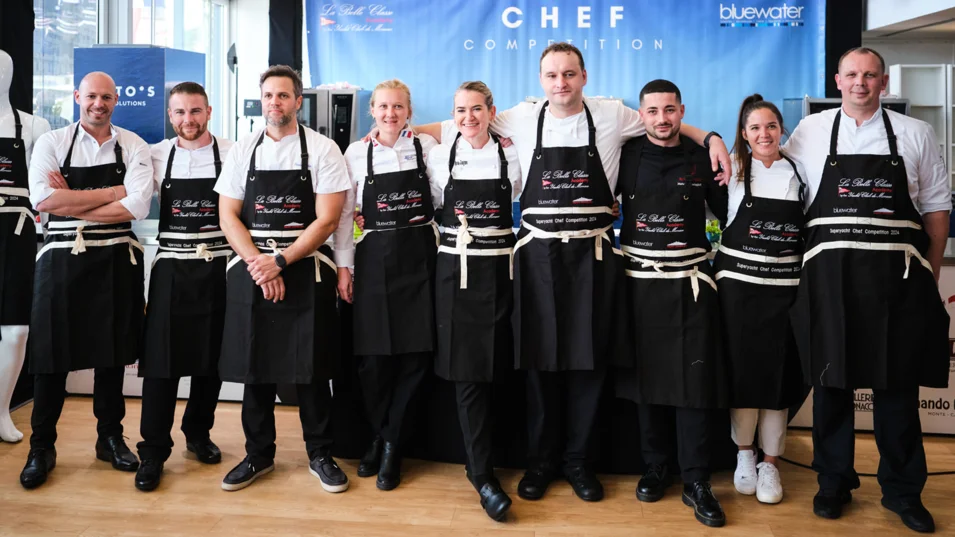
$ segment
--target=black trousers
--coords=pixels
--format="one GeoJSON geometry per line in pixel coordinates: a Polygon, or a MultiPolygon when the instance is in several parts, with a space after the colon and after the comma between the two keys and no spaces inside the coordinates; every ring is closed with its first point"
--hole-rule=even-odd
{"type": "Polygon", "coordinates": [[[475,488],[479,490],[485,483],[494,478],[494,468],[492,455],[493,449],[493,435],[492,398],[493,384],[488,382],[456,382],[455,387],[458,415],[468,460],[468,466],[475,488]]]}
{"type": "Polygon", "coordinates": [[[405,418],[410,407],[427,372],[433,365],[432,353],[412,353],[403,355],[385,356],[362,356],[358,370],[367,416],[376,434],[380,436],[386,441],[400,446],[407,437],[408,431],[405,425],[405,418]]]}
{"type": "Polygon", "coordinates": [[[671,454],[674,450],[674,440],[683,482],[709,481],[711,452],[710,441],[711,433],[709,423],[713,412],[708,409],[687,408],[658,405],[640,404],[638,409],[641,437],[641,450],[644,460],[648,464],[667,465],[671,454]]]}
{"type": "MultiPolygon", "coordinates": [[[[34,405],[31,419],[32,433],[30,440],[31,449],[41,448],[52,449],[57,438],[56,426],[61,414],[66,394],[65,390],[67,373],[34,375],[34,405]]],[[[123,432],[122,420],[125,416],[125,400],[122,392],[125,373],[125,367],[112,367],[108,368],[95,368],[94,373],[93,411],[97,421],[97,435],[100,440],[113,436],[121,436],[123,432]]]]}
{"type": "MultiPolygon", "coordinates": [[[[149,459],[165,461],[169,458],[174,443],[170,432],[174,424],[179,378],[143,378],[142,407],[140,431],[143,440],[136,445],[141,459],[149,459]]],[[[214,416],[222,383],[217,376],[195,376],[191,378],[190,394],[182,420],[181,429],[188,443],[209,440],[209,434],[214,424],[214,416]]]]}
{"type": "MultiPolygon", "coordinates": [[[[246,451],[251,463],[257,466],[267,466],[273,464],[276,448],[276,435],[274,410],[277,388],[275,384],[247,384],[244,388],[244,394],[242,408],[242,424],[246,439],[246,451]]],[[[296,385],[301,423],[308,456],[310,460],[329,453],[333,442],[330,425],[331,411],[331,392],[327,381],[318,380],[313,383],[296,385]]]]}
{"type": "MultiPolygon", "coordinates": [[[[874,403],[873,408],[874,434],[880,457],[877,475],[885,500],[902,503],[918,501],[927,479],[927,467],[921,432],[919,409],[919,391],[917,385],[910,388],[895,390],[873,390],[874,403]]],[[[812,434],[814,450],[813,468],[818,472],[818,482],[821,491],[831,493],[859,488],[860,482],[854,468],[854,392],[850,390],[815,386],[813,398],[813,427],[812,434]]]]}
{"type": "Polygon", "coordinates": [[[554,372],[528,371],[527,385],[528,458],[531,465],[538,464],[552,465],[557,463],[561,454],[565,465],[586,464],[591,451],[592,435],[600,399],[606,375],[606,368],[589,371],[568,371],[554,372]]]}

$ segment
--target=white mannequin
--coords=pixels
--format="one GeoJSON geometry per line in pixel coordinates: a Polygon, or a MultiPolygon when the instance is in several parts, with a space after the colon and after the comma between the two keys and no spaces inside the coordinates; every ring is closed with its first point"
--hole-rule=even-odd
{"type": "MultiPolygon", "coordinates": [[[[14,427],[9,411],[12,395],[24,360],[29,326],[0,326],[0,440],[7,442],[19,442],[24,435],[14,427]]],[[[11,57],[0,49],[0,138],[13,138],[15,134],[14,110],[9,102],[9,91],[13,74],[13,63],[11,57]]],[[[25,143],[27,165],[29,165],[33,145],[41,135],[51,130],[49,123],[44,119],[19,111],[22,128],[22,137],[25,143]]]]}

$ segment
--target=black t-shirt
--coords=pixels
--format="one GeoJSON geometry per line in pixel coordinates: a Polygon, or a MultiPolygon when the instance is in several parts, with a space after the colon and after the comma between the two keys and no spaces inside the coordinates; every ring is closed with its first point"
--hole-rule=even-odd
{"type": "MultiPolygon", "coordinates": [[[[664,177],[673,177],[680,173],[686,173],[686,158],[684,154],[684,147],[688,148],[692,171],[691,176],[701,178],[705,193],[706,204],[723,226],[727,218],[728,202],[728,192],[726,186],[721,186],[714,180],[715,174],[712,170],[708,151],[685,136],[680,136],[681,144],[673,147],[665,147],[654,144],[644,136],[629,140],[623,147],[621,155],[619,176],[615,195],[632,193],[639,173],[642,186],[648,185],[648,181],[662,181],[664,177]],[[639,170],[635,170],[640,150],[643,156],[639,160],[639,170]]],[[[661,184],[662,189],[674,186],[661,184]]]]}

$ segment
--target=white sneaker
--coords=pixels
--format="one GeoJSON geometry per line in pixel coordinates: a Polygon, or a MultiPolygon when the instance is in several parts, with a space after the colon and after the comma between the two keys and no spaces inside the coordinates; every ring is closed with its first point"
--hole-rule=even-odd
{"type": "Polygon", "coordinates": [[[758,470],[758,479],[756,487],[756,495],[759,502],[770,504],[777,504],[783,499],[783,489],[778,469],[772,463],[762,462],[757,466],[758,470]]]}
{"type": "Polygon", "coordinates": [[[754,495],[757,491],[757,481],[756,456],[754,450],[739,450],[737,460],[737,466],[734,475],[734,484],[737,491],[742,494],[747,495],[754,495]]]}

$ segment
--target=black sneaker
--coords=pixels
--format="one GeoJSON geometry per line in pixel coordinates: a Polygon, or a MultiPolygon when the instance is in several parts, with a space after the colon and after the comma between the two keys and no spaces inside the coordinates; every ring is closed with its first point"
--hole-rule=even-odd
{"type": "Polygon", "coordinates": [[[228,491],[235,491],[240,490],[250,485],[261,476],[269,473],[274,470],[274,463],[270,462],[267,466],[257,466],[252,464],[248,457],[246,457],[226,475],[222,482],[222,489],[228,491]]]}
{"type": "Polygon", "coordinates": [[[309,472],[314,476],[320,479],[323,489],[329,492],[336,493],[344,492],[350,486],[346,474],[339,467],[332,457],[328,455],[316,457],[310,461],[309,468],[309,472]]]}

